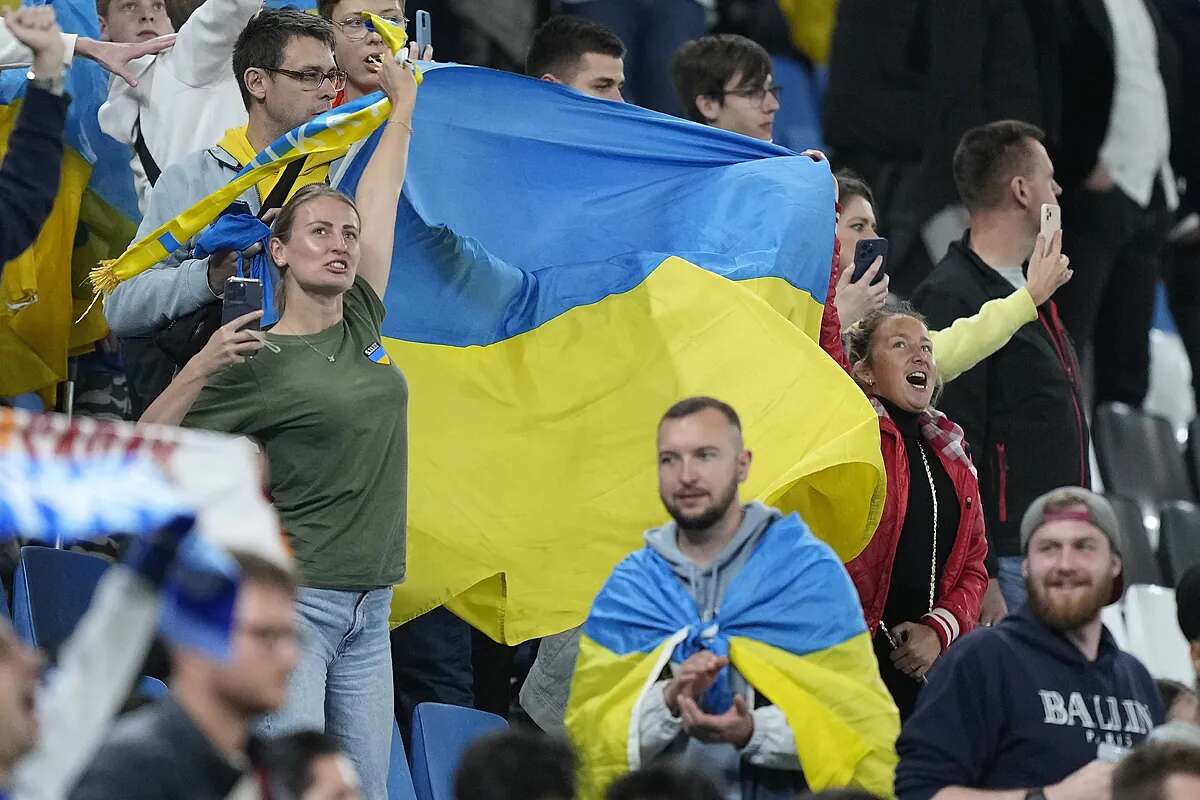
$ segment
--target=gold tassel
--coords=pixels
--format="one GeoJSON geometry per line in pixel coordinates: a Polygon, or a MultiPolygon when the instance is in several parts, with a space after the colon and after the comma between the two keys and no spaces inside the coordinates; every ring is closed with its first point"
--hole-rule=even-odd
{"type": "Polygon", "coordinates": [[[94,269],[89,272],[89,281],[96,292],[106,295],[111,293],[119,283],[114,267],[115,259],[101,261],[94,269]]]}

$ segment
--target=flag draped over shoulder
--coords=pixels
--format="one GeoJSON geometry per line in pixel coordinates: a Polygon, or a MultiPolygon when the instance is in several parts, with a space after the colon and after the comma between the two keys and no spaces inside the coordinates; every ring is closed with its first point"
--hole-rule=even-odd
{"type": "MultiPolygon", "coordinates": [[[[828,168],[776,146],[515,75],[470,67],[430,67],[418,98],[405,190],[400,204],[383,332],[390,355],[410,382],[409,573],[396,595],[393,622],[400,623],[452,598],[451,609],[497,640],[513,643],[577,626],[608,572],[664,514],[656,490],[655,430],[662,411],[685,395],[714,394],[737,407],[755,458],[746,494],[801,515],[846,560],[858,553],[874,531],[885,492],[876,420],[861,393],[815,342],[828,283],[834,231],[832,183],[828,168]]],[[[348,155],[336,184],[351,194],[378,139],[378,133],[348,155]]]]}
{"type": "MultiPolygon", "coordinates": [[[[97,258],[108,258],[124,249],[136,229],[137,208],[127,150],[100,132],[97,112],[107,96],[107,76],[97,64],[76,57],[66,77],[66,91],[71,97],[65,132],[65,150],[57,196],[53,209],[33,245],[23,254],[4,266],[0,287],[0,397],[41,390],[50,399],[55,384],[67,378],[67,356],[85,350],[108,332],[99,306],[89,310],[91,295],[86,286],[87,271],[97,258]]],[[[19,114],[27,83],[25,69],[0,70],[0,156],[7,150],[7,140],[19,114]]],[[[95,3],[88,0],[58,0],[53,5],[62,30],[89,37],[99,37],[95,3]]]]}
{"type": "MultiPolygon", "coordinates": [[[[594,601],[583,630],[565,723],[581,759],[581,799],[600,798],[610,780],[640,766],[637,707],[669,662],[679,663],[702,649],[729,656],[733,667],[764,697],[783,711],[795,737],[798,759],[812,791],[848,785],[890,798],[896,758],[893,745],[899,732],[899,713],[881,680],[854,587],[836,555],[813,535],[795,514],[777,521],[764,533],[743,570],[732,578],[715,619],[702,622],[695,604],[667,563],[649,548],[640,550],[619,563],[594,601]]],[[[717,683],[718,707],[708,706],[709,713],[724,713],[731,703],[726,667],[717,683]]]]}

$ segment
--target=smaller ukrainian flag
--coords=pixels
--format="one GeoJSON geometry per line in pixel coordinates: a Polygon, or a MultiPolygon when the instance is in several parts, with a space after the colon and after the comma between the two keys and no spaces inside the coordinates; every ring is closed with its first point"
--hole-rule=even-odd
{"type": "Polygon", "coordinates": [[[380,343],[373,343],[364,350],[364,354],[368,359],[374,363],[385,365],[389,365],[392,363],[386,351],[380,343]]]}
{"type": "MultiPolygon", "coordinates": [[[[584,627],[565,720],[568,733],[581,756],[580,798],[599,800],[611,780],[640,765],[638,708],[668,662],[679,663],[703,648],[724,656],[756,690],[783,711],[794,734],[798,759],[811,790],[853,786],[883,797],[892,797],[900,716],[880,676],[855,590],[838,556],[795,513],[775,522],[763,535],[743,570],[732,579],[715,619],[703,623],[694,602],[664,559],[648,548],[635,552],[617,566],[596,598],[584,627]]],[[[724,685],[724,708],[710,708],[711,713],[723,713],[733,699],[724,685]]]]}

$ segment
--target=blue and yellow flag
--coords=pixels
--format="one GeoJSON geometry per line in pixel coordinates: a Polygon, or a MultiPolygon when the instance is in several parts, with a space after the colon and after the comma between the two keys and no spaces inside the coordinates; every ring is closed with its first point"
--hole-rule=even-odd
{"type": "MultiPolygon", "coordinates": [[[[410,382],[409,572],[395,599],[393,622],[400,623],[444,603],[497,641],[515,643],[577,626],[613,564],[640,545],[639,532],[660,521],[654,437],[661,411],[688,394],[715,394],[737,407],[756,458],[747,494],[803,516],[847,561],[861,551],[879,521],[884,489],[877,419],[858,389],[816,343],[829,274],[834,234],[832,181],[828,168],[782,148],[627,105],[590,98],[552,84],[489,69],[430,65],[418,96],[408,170],[398,216],[383,345],[410,382]]],[[[303,149],[340,146],[368,132],[377,94],[317,118],[265,150],[236,180],[275,169],[303,149]]],[[[223,194],[205,199],[97,273],[103,286],[132,276],[200,228],[228,204],[223,194]]],[[[351,196],[378,140],[378,131],[352,149],[333,178],[351,196]]]]}
{"type": "MultiPolygon", "coordinates": [[[[828,281],[834,233],[832,182],[827,167],[775,146],[627,105],[590,98],[553,84],[476,67],[429,67],[419,94],[405,186],[397,221],[393,274],[385,301],[384,344],[410,381],[409,573],[396,595],[393,622],[405,621],[452,597],[451,608],[494,639],[513,643],[576,626],[613,565],[640,545],[640,532],[662,521],[663,511],[656,490],[655,430],[661,412],[684,396],[711,393],[738,408],[755,458],[747,494],[803,516],[846,560],[856,555],[874,531],[884,492],[876,420],[858,389],[815,343],[828,281]]],[[[350,154],[338,186],[352,194],[378,135],[350,154]]]]}
{"type": "MultiPolygon", "coordinates": [[[[107,75],[96,64],[77,57],[67,75],[67,91],[72,97],[66,128],[66,145],[57,198],[50,215],[33,245],[23,254],[4,266],[0,287],[0,397],[41,390],[51,400],[55,383],[66,379],[68,354],[85,350],[108,331],[99,306],[88,311],[92,295],[86,284],[87,269],[99,258],[108,258],[122,251],[136,230],[137,208],[129,165],[129,151],[100,132],[96,114],[107,95],[107,75]]],[[[24,69],[0,70],[0,156],[7,150],[7,140],[19,112],[27,83],[24,69]]],[[[95,3],[88,0],[58,0],[53,5],[62,30],[92,37],[99,37],[95,3]]]]}
{"type": "MultiPolygon", "coordinates": [[[[856,592],[838,557],[795,514],[774,522],[762,536],[743,570],[732,578],[714,619],[701,621],[696,605],[666,561],[647,547],[629,556],[617,566],[596,598],[583,629],[565,724],[581,759],[581,799],[601,798],[609,781],[640,765],[638,709],[642,700],[670,662],[677,664],[702,649],[724,655],[758,693],[782,710],[794,735],[798,759],[811,790],[851,786],[885,797],[891,797],[900,716],[881,679],[856,592]]],[[[731,703],[726,668],[706,699],[708,713],[723,714],[731,703]]]]}

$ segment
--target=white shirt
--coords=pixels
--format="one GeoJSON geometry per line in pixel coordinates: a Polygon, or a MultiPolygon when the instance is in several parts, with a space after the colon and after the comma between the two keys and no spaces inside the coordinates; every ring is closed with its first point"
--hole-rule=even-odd
{"type": "MultiPolygon", "coordinates": [[[[131,63],[140,84],[135,88],[114,76],[110,83],[108,99],[99,110],[100,129],[118,141],[132,146],[139,118],[144,140],[160,171],[165,169],[183,157],[216,144],[227,129],[247,124],[247,114],[233,73],[232,54],[237,37],[261,5],[261,0],[208,0],[200,5],[180,30],[174,47],[160,54],[145,56],[131,63]]],[[[141,211],[145,211],[149,186],[136,153],[131,160],[141,211]]]]}
{"type": "Polygon", "coordinates": [[[1178,203],[1169,157],[1171,143],[1166,92],[1159,69],[1157,37],[1153,22],[1144,0],[1104,0],[1114,35],[1115,83],[1108,131],[1100,152],[1100,162],[1119,188],[1144,208],[1150,204],[1156,179],[1162,179],[1169,209],[1174,209],[1178,203]]]}
{"type": "Polygon", "coordinates": [[[1027,284],[1026,278],[1021,267],[994,267],[995,271],[1012,285],[1016,289],[1024,288],[1027,284]]]}

